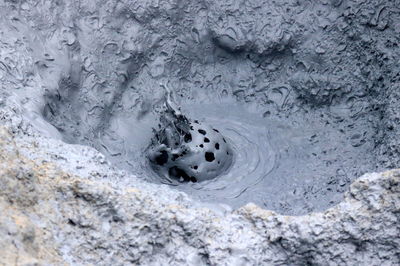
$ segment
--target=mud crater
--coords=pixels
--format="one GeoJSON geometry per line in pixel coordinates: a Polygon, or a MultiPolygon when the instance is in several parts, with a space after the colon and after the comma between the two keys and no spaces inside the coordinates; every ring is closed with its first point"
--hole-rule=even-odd
{"type": "MultiPolygon", "coordinates": [[[[238,13],[232,11],[233,6],[207,2],[207,5],[186,3],[184,7],[174,7],[181,12],[171,21],[170,7],[160,7],[147,14],[136,14],[135,19],[111,20],[101,30],[103,36],[110,36],[117,45],[112,49],[96,49],[110,47],[109,37],[98,39],[93,33],[85,37],[78,34],[68,49],[72,64],[59,78],[56,89],[47,91],[42,114],[46,120],[57,128],[66,142],[90,145],[103,153],[118,167],[128,170],[150,182],[165,183],[151,168],[145,154],[164,109],[165,96],[159,82],[171,84],[182,113],[221,132],[231,146],[233,159],[228,171],[219,174],[218,178],[196,182],[198,178],[185,172],[187,182],[173,184],[174,188],[184,191],[200,201],[224,203],[236,208],[250,202],[286,214],[301,214],[326,208],[340,201],[344,192],[353,179],[365,173],[395,166],[399,159],[392,135],[395,130],[384,126],[388,116],[397,116],[384,104],[395,89],[389,84],[394,68],[393,54],[398,52],[396,47],[388,47],[379,29],[351,22],[354,18],[340,6],[320,5],[316,8],[297,3],[295,8],[282,11],[278,8],[248,6],[238,13]],[[336,18],[331,24],[320,21],[325,26],[317,29],[311,26],[322,13],[329,18],[336,18]],[[390,155],[382,152],[388,145],[392,147],[390,155]],[[286,23],[286,17],[292,17],[292,23],[286,23]],[[117,27],[121,34],[114,34],[117,27]],[[373,43],[366,36],[376,39],[373,43]]],[[[198,129],[202,139],[197,148],[209,147],[216,151],[222,151],[222,142],[215,143],[198,129]]],[[[160,166],[174,157],[161,152],[155,159],[160,166]]],[[[218,163],[217,156],[206,151],[203,161],[218,163]]],[[[169,167],[173,175],[184,177],[177,165],[169,167]]],[[[193,141],[193,136],[187,134],[183,136],[185,142],[193,141]]],[[[200,163],[190,165],[193,171],[199,170],[200,163]]],[[[82,17],[80,23],[84,24],[90,18],[82,17]]],[[[129,11],[115,10],[123,15],[129,11]]]]}

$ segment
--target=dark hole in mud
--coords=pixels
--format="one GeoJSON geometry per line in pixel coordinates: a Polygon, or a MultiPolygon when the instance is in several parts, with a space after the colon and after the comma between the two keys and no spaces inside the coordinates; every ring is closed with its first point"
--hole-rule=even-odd
{"type": "Polygon", "coordinates": [[[172,159],[174,161],[180,157],[182,155],[178,154],[173,154],[172,159]]]}
{"type": "Polygon", "coordinates": [[[184,136],[184,140],[187,144],[188,143],[192,141],[192,137],[190,133],[186,133],[184,136]]]}
{"type": "Polygon", "coordinates": [[[161,153],[160,155],[156,157],[156,163],[161,166],[162,166],[168,162],[168,153],[166,151],[162,151],[159,153],[161,153]]]}
{"type": "Polygon", "coordinates": [[[174,177],[179,180],[179,179],[183,178],[184,181],[189,182],[189,181],[193,182],[197,182],[196,178],[188,175],[186,172],[178,167],[175,166],[170,168],[168,173],[170,177],[174,177]]]}
{"type": "Polygon", "coordinates": [[[206,152],[205,155],[205,157],[206,161],[211,162],[215,160],[215,158],[214,153],[210,152],[206,152]]]}
{"type": "Polygon", "coordinates": [[[209,143],[211,141],[206,137],[205,136],[204,141],[205,143],[209,143]]]}
{"type": "Polygon", "coordinates": [[[199,129],[198,132],[203,135],[206,135],[206,131],[202,129],[199,129]]]}
{"type": "Polygon", "coordinates": [[[215,146],[216,150],[219,150],[219,143],[215,143],[215,146]]]}

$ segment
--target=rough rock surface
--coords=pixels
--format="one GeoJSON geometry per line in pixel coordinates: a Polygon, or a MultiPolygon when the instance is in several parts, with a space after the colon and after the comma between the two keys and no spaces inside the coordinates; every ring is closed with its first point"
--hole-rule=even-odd
{"type": "MultiPolygon", "coordinates": [[[[400,260],[400,171],[395,170],[382,173],[366,174],[354,182],[340,204],[324,212],[300,216],[284,216],[250,204],[233,212],[197,207],[186,196],[155,185],[142,184],[139,180],[137,187],[114,188],[110,182],[111,176],[101,177],[93,173],[87,176],[70,174],[60,161],[48,159],[28,159],[23,154],[37,150],[47,153],[46,143],[37,138],[25,139],[14,138],[5,128],[0,128],[1,163],[0,174],[0,208],[2,215],[0,221],[0,244],[1,250],[0,263],[5,265],[50,264],[84,264],[107,265],[139,264],[152,265],[259,265],[263,264],[330,265],[346,264],[353,265],[398,265],[400,260]]],[[[86,152],[88,160],[82,164],[88,164],[93,156],[99,156],[96,151],[79,146],[76,152],[86,152]]],[[[64,158],[66,164],[73,164],[72,159],[64,158]]],[[[110,171],[109,175],[119,176],[118,172],[110,171]]],[[[60,148],[68,144],[58,142],[60,148]]]]}
{"type": "MultiPolygon", "coordinates": [[[[300,1],[292,0],[210,1],[148,0],[144,1],[0,0],[0,214],[0,265],[68,264],[122,265],[131,264],[158,265],[277,265],[281,264],[308,265],[400,265],[400,170],[365,174],[349,185],[354,178],[368,171],[399,168],[400,159],[400,69],[399,64],[400,2],[396,0],[342,0],[300,1]],[[157,84],[170,81],[184,101],[206,102],[219,97],[230,97],[262,112],[264,116],[299,123],[312,122],[339,132],[339,137],[322,146],[314,158],[329,165],[340,160],[350,168],[351,178],[338,171],[326,188],[335,192],[346,191],[343,200],[328,201],[329,209],[300,216],[286,216],[249,204],[234,211],[223,205],[205,205],[169,187],[144,182],[142,177],[115,168],[106,160],[124,149],[118,125],[131,123],[132,117],[142,118],[162,96],[157,84]],[[333,142],[357,148],[351,160],[339,153],[333,142]],[[67,144],[60,140],[93,146],[103,154],[87,146],[67,144]]],[[[321,144],[320,135],[311,140],[321,144]]]]}

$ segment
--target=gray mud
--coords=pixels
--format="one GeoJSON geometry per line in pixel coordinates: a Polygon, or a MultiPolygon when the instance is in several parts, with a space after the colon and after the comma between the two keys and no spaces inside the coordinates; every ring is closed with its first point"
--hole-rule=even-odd
{"type": "Polygon", "coordinates": [[[45,134],[68,142],[92,146],[104,154],[116,166],[129,171],[150,182],[161,183],[150,168],[144,152],[152,137],[152,128],[157,126],[164,95],[158,84],[170,83],[184,114],[216,127],[231,141],[235,154],[234,164],[228,173],[205,183],[186,183],[175,187],[202,201],[225,203],[235,208],[251,202],[285,214],[301,214],[326,208],[339,202],[350,183],[364,173],[398,167],[400,162],[399,97],[399,33],[400,26],[399,1],[202,1],[194,3],[187,1],[99,1],[70,2],[66,1],[50,1],[46,4],[32,5],[24,2],[0,1],[7,11],[2,11],[1,41],[12,42],[17,33],[25,41],[15,45],[15,50],[1,52],[0,78],[9,81],[3,97],[24,107],[26,118],[45,134]],[[18,67],[21,72],[10,71],[18,67]],[[11,89],[21,89],[15,94],[11,89]]]}

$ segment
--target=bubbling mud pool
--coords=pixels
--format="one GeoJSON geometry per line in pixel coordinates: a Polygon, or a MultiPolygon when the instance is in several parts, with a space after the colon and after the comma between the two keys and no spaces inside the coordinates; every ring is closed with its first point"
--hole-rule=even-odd
{"type": "MultiPolygon", "coordinates": [[[[275,167],[277,154],[274,148],[270,142],[270,132],[261,120],[257,121],[252,115],[241,112],[232,112],[233,106],[229,106],[220,105],[218,109],[211,105],[199,105],[195,106],[191,105],[190,111],[188,112],[190,116],[200,116],[203,121],[218,129],[223,135],[232,148],[233,156],[233,163],[229,170],[213,179],[197,183],[187,183],[179,185],[181,189],[191,195],[196,195],[200,200],[205,201],[222,202],[237,207],[243,205],[243,200],[248,201],[250,196],[254,202],[263,203],[264,199],[262,197],[257,199],[251,196],[258,184],[268,177],[275,167]]],[[[269,193],[268,188],[264,193],[269,193]]],[[[270,187],[274,186],[273,181],[270,187]]]]}
{"type": "Polygon", "coordinates": [[[325,190],[323,177],[315,178],[315,171],[324,176],[323,165],[316,164],[311,155],[316,148],[309,139],[311,133],[306,125],[288,124],[264,118],[259,114],[251,113],[243,107],[231,104],[204,104],[183,106],[190,117],[198,117],[212,126],[218,128],[232,146],[234,157],[232,166],[228,172],[209,181],[198,183],[186,183],[178,185],[179,189],[204,201],[218,202],[227,204],[235,208],[239,207],[250,201],[271,209],[296,209],[302,206],[328,206],[327,199],[314,191],[301,191],[305,183],[314,188],[319,186],[318,190],[325,190]]]}
{"type": "Polygon", "coordinates": [[[230,145],[233,155],[232,162],[228,170],[214,178],[200,182],[168,182],[155,171],[147,157],[148,147],[154,135],[153,129],[159,124],[160,110],[154,110],[139,119],[122,114],[114,116],[110,122],[110,126],[92,145],[105,154],[118,167],[130,171],[152,183],[167,184],[190,195],[201,202],[220,203],[236,208],[252,202],[269,209],[289,214],[300,214],[327,208],[340,200],[345,189],[353,177],[361,173],[356,163],[362,151],[351,145],[341,135],[342,133],[335,128],[323,123],[311,114],[307,120],[302,117],[287,119],[266,118],[260,113],[249,108],[245,105],[231,99],[214,103],[197,103],[188,101],[181,104],[181,112],[191,119],[198,119],[200,124],[205,124],[218,130],[230,145]]]}
{"type": "MultiPolygon", "coordinates": [[[[159,108],[163,92],[158,85],[167,82],[172,84],[183,114],[219,130],[232,148],[232,160],[227,170],[206,181],[171,184],[174,189],[184,191],[200,202],[225,203],[235,208],[250,202],[284,214],[301,214],[325,209],[339,202],[351,182],[364,173],[399,167],[399,92],[398,44],[396,28],[398,17],[389,5],[373,16],[374,6],[362,6],[363,12],[355,13],[357,2],[312,5],[295,1],[284,8],[276,1],[267,6],[257,2],[241,5],[216,1],[197,2],[185,1],[165,1],[155,6],[149,1],[127,1],[112,5],[78,5],[69,3],[41,8],[21,8],[20,1],[7,1],[2,33],[5,43],[0,78],[5,89],[1,96],[0,106],[22,106],[25,118],[43,134],[69,143],[91,146],[107,156],[114,166],[126,170],[142,179],[161,185],[166,183],[149,165],[146,150],[153,136],[152,128],[157,128],[161,112],[159,108]],[[56,6],[68,11],[66,17],[52,11],[56,6]]],[[[117,186],[136,184],[128,178],[121,180],[109,180],[117,186]]]]}

